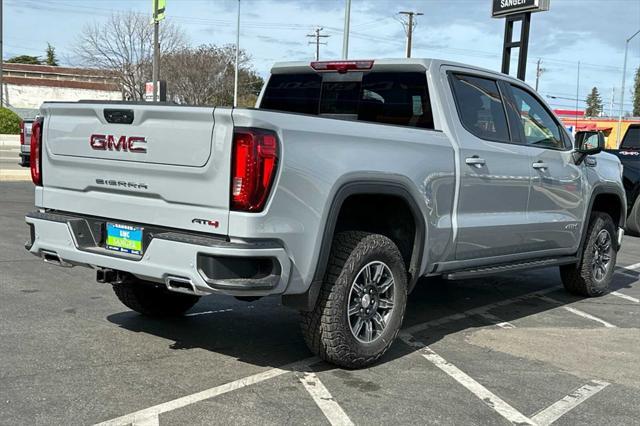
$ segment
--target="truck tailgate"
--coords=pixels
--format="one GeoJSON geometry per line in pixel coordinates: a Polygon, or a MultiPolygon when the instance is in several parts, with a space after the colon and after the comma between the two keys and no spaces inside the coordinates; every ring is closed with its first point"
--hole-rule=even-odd
{"type": "Polygon", "coordinates": [[[41,109],[45,117],[42,160],[43,180],[42,198],[36,201],[39,207],[72,212],[136,223],[144,223],[173,228],[220,234],[227,234],[230,182],[230,161],[233,128],[230,109],[136,104],[81,103],[45,103],[41,109]],[[132,115],[131,124],[116,121],[128,121],[132,115]]]}

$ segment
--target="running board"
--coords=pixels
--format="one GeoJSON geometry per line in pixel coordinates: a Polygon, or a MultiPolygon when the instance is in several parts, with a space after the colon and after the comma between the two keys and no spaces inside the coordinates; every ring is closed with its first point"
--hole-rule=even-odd
{"type": "Polygon", "coordinates": [[[507,272],[540,268],[570,264],[578,262],[578,258],[571,256],[566,257],[548,258],[533,261],[519,262],[514,263],[488,266],[465,269],[458,271],[443,274],[443,278],[449,280],[455,280],[482,277],[507,272]]]}

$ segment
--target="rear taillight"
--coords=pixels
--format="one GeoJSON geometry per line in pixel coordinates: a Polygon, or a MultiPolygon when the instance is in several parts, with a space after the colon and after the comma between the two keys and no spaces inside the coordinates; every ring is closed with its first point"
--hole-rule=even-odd
{"type": "Polygon", "coordinates": [[[248,128],[235,128],[234,135],[232,161],[231,190],[231,209],[242,211],[258,212],[263,209],[272,186],[275,177],[278,160],[278,148],[277,137],[275,133],[267,130],[248,128]]]}
{"type": "Polygon", "coordinates": [[[24,145],[25,143],[25,136],[24,121],[21,120],[20,123],[20,145],[24,145]]]}
{"type": "Polygon", "coordinates": [[[314,70],[319,71],[336,71],[339,73],[345,73],[350,70],[368,70],[373,67],[374,61],[372,60],[344,60],[340,61],[319,61],[311,62],[311,66],[314,70]]]}
{"type": "Polygon", "coordinates": [[[32,125],[30,145],[30,167],[32,180],[35,185],[40,186],[42,185],[42,137],[43,117],[37,117],[34,121],[32,125]]]}

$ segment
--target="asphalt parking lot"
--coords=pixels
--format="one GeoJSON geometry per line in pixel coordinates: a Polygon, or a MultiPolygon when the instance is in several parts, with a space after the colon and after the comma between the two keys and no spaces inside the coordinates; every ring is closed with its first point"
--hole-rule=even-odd
{"type": "Polygon", "coordinates": [[[403,334],[377,366],[359,371],[339,370],[310,356],[299,331],[297,313],[281,306],[276,298],[246,303],[227,297],[205,297],[183,318],[171,321],[151,320],[130,311],[118,302],[109,286],[97,284],[92,270],[75,268],[65,269],[43,263],[23,250],[28,231],[22,216],[33,208],[32,185],[27,182],[0,182],[0,424],[131,424],[142,425],[227,424],[501,424],[505,423],[623,425],[640,423],[640,238],[625,237],[611,294],[595,299],[579,299],[563,292],[556,268],[457,282],[423,281],[410,297],[403,334]]]}

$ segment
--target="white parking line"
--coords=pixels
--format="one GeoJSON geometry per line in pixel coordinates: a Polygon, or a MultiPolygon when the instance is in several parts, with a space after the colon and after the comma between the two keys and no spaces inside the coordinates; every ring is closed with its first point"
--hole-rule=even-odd
{"type": "Polygon", "coordinates": [[[342,426],[353,425],[352,421],[336,401],[315,373],[311,372],[301,372],[299,378],[299,379],[316,404],[321,410],[331,425],[342,426]]]}
{"type": "Polygon", "coordinates": [[[169,401],[141,410],[110,420],[97,424],[97,426],[107,426],[138,424],[139,421],[147,421],[163,413],[175,410],[204,400],[271,379],[290,372],[306,368],[310,365],[320,361],[317,357],[312,357],[278,368],[274,368],[267,371],[243,378],[218,386],[196,393],[169,401]]]}
{"type": "Polygon", "coordinates": [[[429,321],[413,325],[402,331],[408,334],[415,334],[425,330],[431,327],[438,326],[450,322],[466,318],[473,315],[482,315],[495,308],[515,303],[516,302],[542,296],[560,289],[562,288],[558,286],[528,293],[516,297],[485,305],[462,312],[452,314],[429,321]]]}
{"type": "Polygon", "coordinates": [[[141,418],[136,420],[132,423],[132,426],[159,426],[159,415],[155,414],[153,414],[145,418],[141,418]]]}
{"type": "Polygon", "coordinates": [[[637,270],[635,269],[640,269],[640,262],[627,266],[620,266],[626,269],[637,270]]]}
{"type": "Polygon", "coordinates": [[[486,388],[454,365],[447,361],[431,349],[409,335],[403,332],[400,336],[402,340],[411,346],[417,349],[422,356],[466,388],[488,406],[513,424],[535,424],[533,421],[486,388]]]}
{"type": "Polygon", "coordinates": [[[546,426],[551,424],[586,400],[599,392],[610,384],[606,382],[597,380],[592,380],[592,382],[574,391],[549,407],[541,411],[531,418],[535,423],[541,426],[546,426]]]}
{"type": "Polygon", "coordinates": [[[488,312],[483,312],[478,315],[482,317],[489,322],[501,328],[509,329],[516,328],[514,325],[508,322],[503,321],[498,317],[488,312]]]}
{"type": "Polygon", "coordinates": [[[221,313],[233,311],[233,309],[232,309],[228,308],[230,309],[225,309],[212,311],[208,311],[198,312],[186,314],[184,316],[190,317],[204,315],[219,313],[221,313]]]}
{"type": "MultiPolygon", "coordinates": [[[[616,328],[618,327],[602,319],[581,310],[572,307],[566,306],[560,306],[564,309],[574,314],[587,319],[597,322],[601,324],[607,328],[616,328]]],[[[553,304],[563,304],[565,303],[554,299],[547,296],[540,296],[539,298],[553,304]]]]}
{"type": "Polygon", "coordinates": [[[620,293],[616,291],[611,291],[610,294],[636,303],[640,303],[640,299],[630,296],[620,293]]]}

